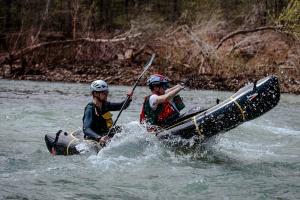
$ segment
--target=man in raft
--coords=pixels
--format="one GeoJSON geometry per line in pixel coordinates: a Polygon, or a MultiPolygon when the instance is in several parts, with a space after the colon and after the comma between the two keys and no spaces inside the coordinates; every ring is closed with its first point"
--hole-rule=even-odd
{"type": "MultiPolygon", "coordinates": [[[[113,123],[111,111],[117,111],[121,109],[125,101],[118,103],[114,103],[107,101],[109,91],[108,86],[106,82],[102,80],[95,80],[90,86],[90,91],[93,98],[92,102],[88,103],[85,108],[84,112],[83,121],[83,130],[85,139],[90,139],[95,140],[101,144],[105,145],[110,138],[107,134],[112,127],[113,123]]],[[[132,91],[128,94],[129,98],[125,106],[125,110],[127,108],[132,100],[132,91]]]]}
{"type": "Polygon", "coordinates": [[[162,128],[166,127],[170,125],[178,119],[180,115],[180,110],[182,110],[185,106],[181,98],[178,94],[185,87],[179,83],[173,87],[169,88],[169,82],[167,78],[159,74],[155,74],[150,76],[147,82],[152,94],[145,97],[145,98],[140,116],[140,122],[146,124],[148,131],[155,131],[157,128],[157,126],[162,128]]]}

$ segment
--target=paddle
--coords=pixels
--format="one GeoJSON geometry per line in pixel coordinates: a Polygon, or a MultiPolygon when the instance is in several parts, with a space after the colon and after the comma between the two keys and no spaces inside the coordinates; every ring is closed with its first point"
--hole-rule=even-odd
{"type": "MultiPolygon", "coordinates": [[[[116,133],[113,133],[111,132],[116,124],[121,114],[128,102],[130,97],[128,94],[121,108],[119,113],[118,113],[117,117],[108,133],[107,132],[107,136],[112,137],[116,133]]],[[[135,89],[136,88],[138,83],[147,70],[149,69],[155,57],[155,54],[152,54],[151,58],[148,63],[144,66],[144,70],[143,71],[138,78],[134,85],[132,90],[130,91],[133,93],[135,89]]]]}

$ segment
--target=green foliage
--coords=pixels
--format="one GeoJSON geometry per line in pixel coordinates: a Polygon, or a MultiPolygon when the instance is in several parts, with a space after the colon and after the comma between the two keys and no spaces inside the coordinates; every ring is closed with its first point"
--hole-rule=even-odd
{"type": "Polygon", "coordinates": [[[287,7],[281,14],[278,19],[278,22],[283,25],[288,29],[295,33],[299,38],[300,36],[300,0],[290,0],[290,1],[287,7]]]}

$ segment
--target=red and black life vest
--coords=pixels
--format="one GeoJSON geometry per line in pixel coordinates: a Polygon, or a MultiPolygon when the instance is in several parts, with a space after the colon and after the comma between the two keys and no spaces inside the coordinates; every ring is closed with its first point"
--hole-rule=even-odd
{"type": "Polygon", "coordinates": [[[149,100],[151,95],[147,96],[146,95],[143,105],[142,110],[140,116],[140,122],[142,123],[146,123],[149,125],[154,125],[162,127],[165,127],[169,125],[178,118],[180,114],[179,111],[183,109],[185,106],[182,101],[181,97],[178,95],[173,98],[172,103],[170,101],[166,101],[163,103],[158,105],[156,110],[154,110],[150,107],[150,103],[149,100]],[[173,107],[176,106],[176,108],[173,107]]]}

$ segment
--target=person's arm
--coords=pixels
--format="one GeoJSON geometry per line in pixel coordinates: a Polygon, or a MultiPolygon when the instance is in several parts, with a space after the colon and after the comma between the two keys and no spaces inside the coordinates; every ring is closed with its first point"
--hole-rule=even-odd
{"type": "Polygon", "coordinates": [[[88,106],[85,110],[84,114],[83,123],[83,130],[84,134],[91,138],[96,140],[100,140],[101,136],[96,133],[96,132],[92,130],[91,125],[92,127],[92,122],[93,118],[92,120],[93,113],[92,108],[88,106]]]}
{"type": "MultiPolygon", "coordinates": [[[[107,102],[107,110],[110,111],[119,111],[122,107],[123,103],[124,105],[125,100],[119,103],[111,102],[107,102]]],[[[126,104],[124,108],[125,109],[129,106],[132,100],[129,99],[126,104]]]]}
{"type": "Polygon", "coordinates": [[[182,85],[178,84],[174,86],[173,87],[166,90],[165,93],[168,93],[178,88],[178,87],[182,87],[182,85]]]}
{"type": "MultiPolygon", "coordinates": [[[[116,111],[120,110],[125,102],[125,100],[119,103],[107,102],[107,107],[108,111],[116,111]]],[[[133,93],[131,92],[126,95],[128,95],[128,99],[126,104],[124,108],[124,109],[128,108],[132,100],[132,97],[133,93]]]]}
{"type": "Polygon", "coordinates": [[[169,100],[170,100],[175,96],[183,89],[184,89],[184,86],[180,85],[178,85],[174,86],[175,87],[169,89],[164,95],[157,96],[157,97],[154,103],[153,104],[153,105],[157,105],[164,102],[164,101],[169,100]]]}

